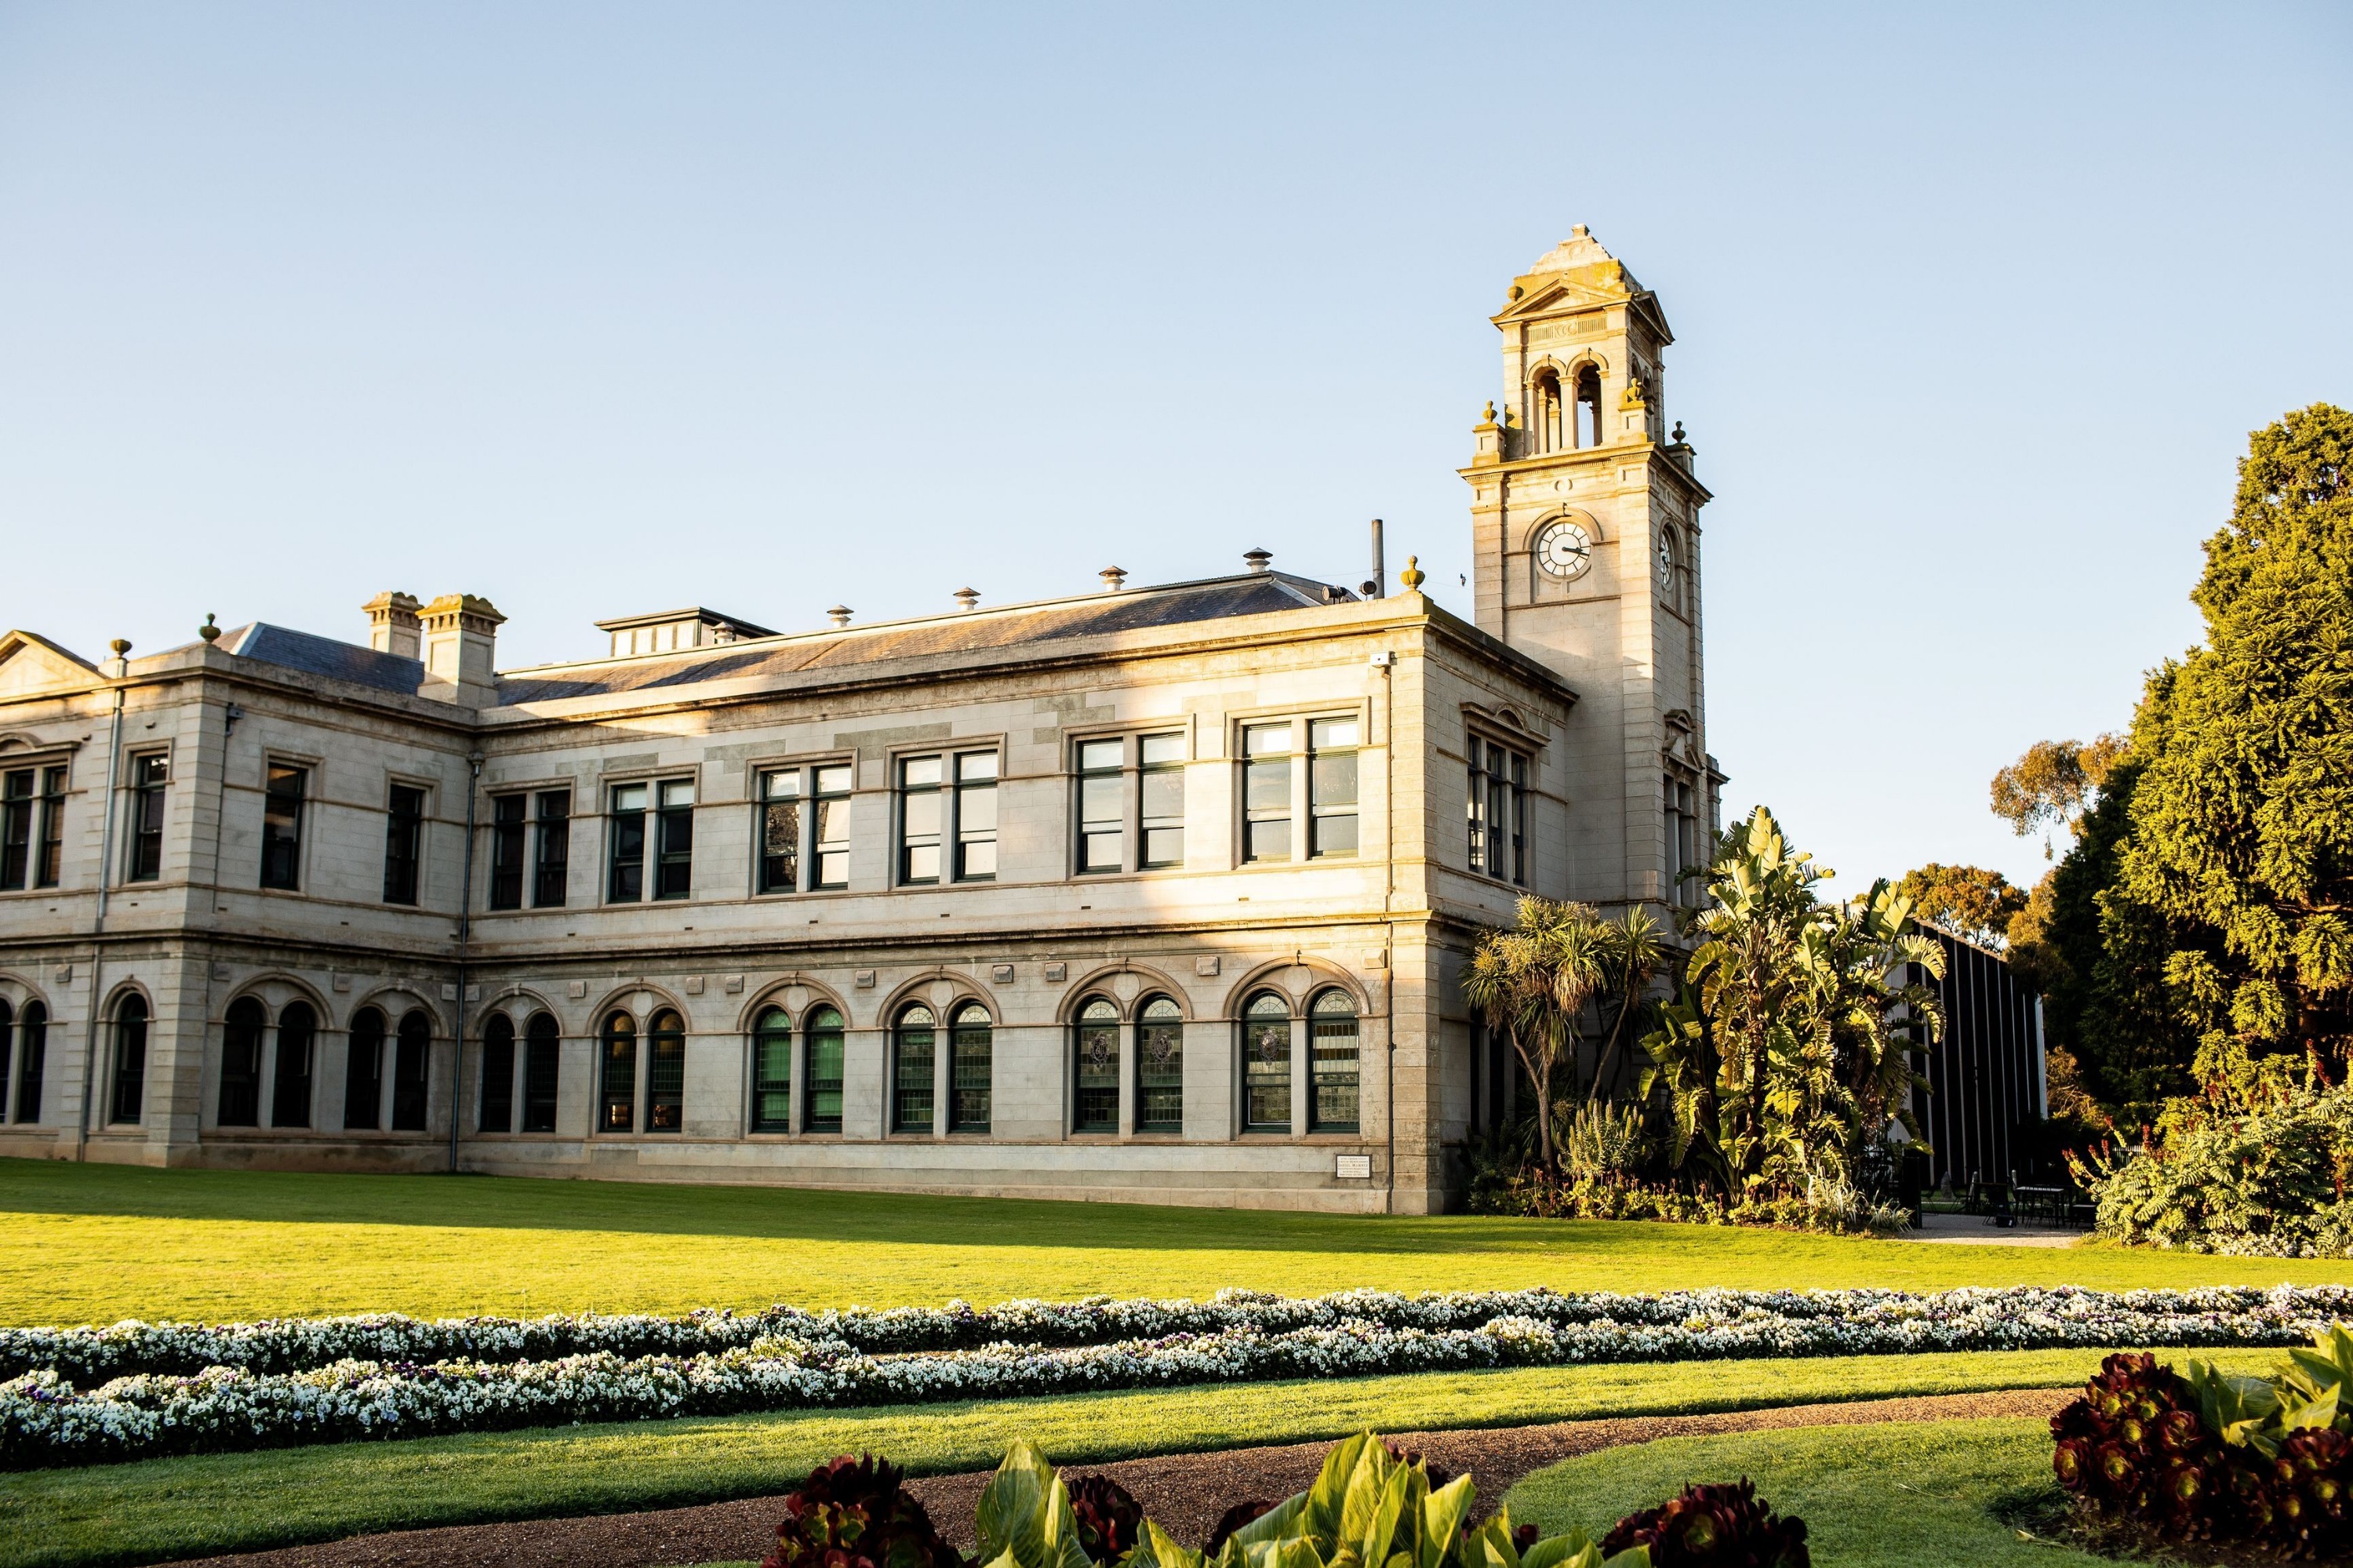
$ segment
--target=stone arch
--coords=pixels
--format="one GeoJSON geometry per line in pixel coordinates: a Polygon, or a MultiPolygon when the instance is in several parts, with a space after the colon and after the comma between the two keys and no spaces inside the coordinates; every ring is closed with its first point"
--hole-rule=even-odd
{"type": "Polygon", "coordinates": [[[1524,526],[1517,548],[1521,554],[1532,554],[1545,530],[1556,523],[1565,521],[1576,523],[1586,534],[1589,541],[1597,546],[1609,537],[1600,521],[1592,513],[1573,505],[1556,505],[1546,510],[1533,522],[1524,526]]]}
{"type": "Polygon", "coordinates": [[[918,1001],[932,1007],[944,1029],[955,1011],[968,1001],[977,1001],[989,1012],[994,1025],[1003,1026],[1002,1010],[970,976],[937,965],[908,978],[885,994],[871,1028],[893,1029],[899,1014],[908,1004],[918,1001]],[[944,1002],[932,992],[934,984],[944,980],[952,991],[944,1002]]]}
{"type": "Polygon", "coordinates": [[[333,1010],[326,996],[311,983],[289,971],[275,969],[258,972],[239,981],[221,996],[206,1023],[214,1028],[225,1023],[228,1008],[238,1001],[250,996],[262,1003],[269,1026],[274,1029],[284,1008],[295,1000],[304,1001],[312,1007],[321,1033],[332,1028],[333,1010]]]}
{"type": "Polygon", "coordinates": [[[736,1032],[749,1035],[762,1012],[772,1005],[785,1011],[797,1032],[801,1028],[806,1014],[819,1006],[831,1006],[843,1019],[847,1028],[852,1012],[849,1002],[832,985],[797,970],[781,977],[753,992],[747,1001],[739,1008],[735,1024],[736,1032]],[[797,1009],[789,1003],[786,994],[797,986],[808,994],[797,1009]]]}
{"type": "Polygon", "coordinates": [[[665,1008],[676,1011],[686,1024],[686,1035],[691,1038],[699,1033],[685,999],[651,981],[635,980],[611,988],[589,1005],[585,1029],[592,1039],[600,1033],[607,1017],[617,1011],[629,1012],[641,1031],[646,1028],[652,1015],[665,1008]],[[634,999],[641,996],[653,999],[642,1005],[634,999]]]}
{"type": "Polygon", "coordinates": [[[496,994],[487,997],[475,1012],[472,1021],[478,1035],[493,1012],[503,1012],[520,1026],[536,1012],[545,1012],[562,1023],[562,1014],[554,1001],[537,987],[520,981],[512,981],[500,988],[496,994]]]}
{"type": "Polygon", "coordinates": [[[373,1006],[385,1016],[388,1029],[396,1033],[401,1019],[410,1011],[422,1011],[430,1022],[431,1038],[438,1040],[448,1038],[449,1031],[440,1006],[424,994],[420,987],[403,981],[386,981],[356,997],[336,1028],[347,1033],[352,1021],[364,1007],[373,1006]]]}
{"type": "Polygon", "coordinates": [[[19,1011],[28,1001],[39,1001],[54,1020],[55,1006],[37,982],[19,970],[0,969],[0,996],[5,996],[12,1007],[19,1011]]]}
{"type": "Polygon", "coordinates": [[[1302,1015],[1315,991],[1335,987],[1346,991],[1363,1017],[1373,1011],[1368,990],[1357,978],[1335,964],[1317,957],[1300,955],[1288,959],[1271,960],[1247,970],[1227,992],[1219,1017],[1239,1021],[1250,996],[1261,991],[1272,991],[1289,999],[1295,1015],[1302,1015]],[[1307,979],[1294,987],[1286,971],[1304,969],[1307,979]]]}
{"type": "Polygon", "coordinates": [[[1148,996],[1165,994],[1176,1003],[1185,1021],[1191,1022],[1197,1015],[1189,994],[1169,974],[1155,967],[1130,961],[1102,965],[1069,985],[1058,1002],[1055,1014],[1057,1022],[1067,1025],[1075,1023],[1081,1006],[1097,994],[1109,998],[1119,1010],[1122,1022],[1132,1022],[1141,1002],[1148,996]],[[1134,975],[1140,981],[1133,996],[1121,998],[1113,981],[1121,975],[1134,975]]]}

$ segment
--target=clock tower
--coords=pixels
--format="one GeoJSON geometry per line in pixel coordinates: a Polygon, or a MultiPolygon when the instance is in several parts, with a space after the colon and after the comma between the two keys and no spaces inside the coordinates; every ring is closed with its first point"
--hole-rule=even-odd
{"type": "Polygon", "coordinates": [[[1662,352],[1673,340],[1658,300],[1581,226],[1511,284],[1505,307],[1492,319],[1503,334],[1504,394],[1475,426],[1475,455],[1461,473],[1472,488],[1477,625],[1557,673],[1579,697],[1544,773],[1568,799],[1568,895],[1610,909],[1637,902],[1688,906],[1697,902],[1697,885],[1678,875],[1705,859],[1722,779],[1706,750],[1701,628],[1700,510],[1711,495],[1694,475],[1694,450],[1666,420],[1662,352]]]}

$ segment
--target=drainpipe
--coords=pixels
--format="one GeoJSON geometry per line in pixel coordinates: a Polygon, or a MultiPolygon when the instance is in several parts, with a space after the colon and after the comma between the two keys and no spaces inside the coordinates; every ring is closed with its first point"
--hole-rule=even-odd
{"type": "MultiPolygon", "coordinates": [[[[1384,758],[1384,856],[1385,860],[1384,934],[1387,979],[1384,991],[1385,1078],[1385,1105],[1388,1126],[1384,1213],[1394,1214],[1396,1139],[1398,1118],[1394,1097],[1396,952],[1393,911],[1395,883],[1395,795],[1393,729],[1394,691],[1393,685],[1394,652],[1385,651],[1375,656],[1382,680],[1382,740],[1384,758]]],[[[1380,522],[1374,520],[1375,572],[1379,578],[1380,522]]]]}
{"type": "Polygon", "coordinates": [[[448,1165],[450,1174],[459,1170],[459,1132],[462,1107],[464,1042],[467,1036],[468,964],[470,927],[470,901],[476,832],[476,800],[484,753],[476,748],[467,757],[470,771],[465,814],[465,834],[457,971],[456,1033],[454,1042],[448,1165]]]}
{"type": "Polygon", "coordinates": [[[100,988],[103,933],[112,875],[112,853],[121,737],[126,692],[127,655],[132,644],[126,639],[117,638],[110,643],[116,665],[108,751],[100,872],[94,917],[83,1067],[83,1089],[75,1151],[76,1161],[84,1160],[90,1134],[92,1098],[100,1090],[97,1083],[100,988]]]}

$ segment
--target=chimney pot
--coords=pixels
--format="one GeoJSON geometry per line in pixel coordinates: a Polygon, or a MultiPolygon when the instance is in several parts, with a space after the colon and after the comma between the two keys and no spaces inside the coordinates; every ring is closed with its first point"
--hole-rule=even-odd
{"type": "Polygon", "coordinates": [[[835,627],[848,627],[851,622],[853,611],[848,607],[836,605],[826,612],[835,627]]]}
{"type": "Polygon", "coordinates": [[[1106,591],[1123,591],[1128,573],[1123,568],[1113,566],[1102,570],[1099,576],[1106,591]]]}
{"type": "Polygon", "coordinates": [[[961,609],[970,611],[976,608],[980,596],[977,590],[965,587],[955,591],[954,596],[961,609]]]}
{"type": "Polygon", "coordinates": [[[418,690],[421,696],[473,707],[491,706],[496,703],[495,632],[505,619],[489,599],[470,594],[448,594],[437,598],[419,611],[427,677],[418,690]]]}
{"type": "Polygon", "coordinates": [[[1244,554],[1243,557],[1250,571],[1253,573],[1269,572],[1272,555],[1262,548],[1255,548],[1244,554]]]}

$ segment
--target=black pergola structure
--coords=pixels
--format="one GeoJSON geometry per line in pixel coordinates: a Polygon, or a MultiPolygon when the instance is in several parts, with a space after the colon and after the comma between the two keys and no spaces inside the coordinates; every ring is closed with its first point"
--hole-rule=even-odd
{"type": "Polygon", "coordinates": [[[1944,948],[1947,975],[1938,981],[1915,966],[1910,978],[1928,984],[1938,995],[1947,1021],[1942,1039],[1926,1047],[1928,1088],[1914,1093],[1913,1110],[1929,1146],[1927,1185],[1967,1194],[1972,1187],[2020,1181],[2064,1183],[2065,1171],[2052,1166],[2033,1129],[2048,1114],[2041,996],[2014,973],[2002,956],[1929,926],[1916,927],[1944,948]]]}

